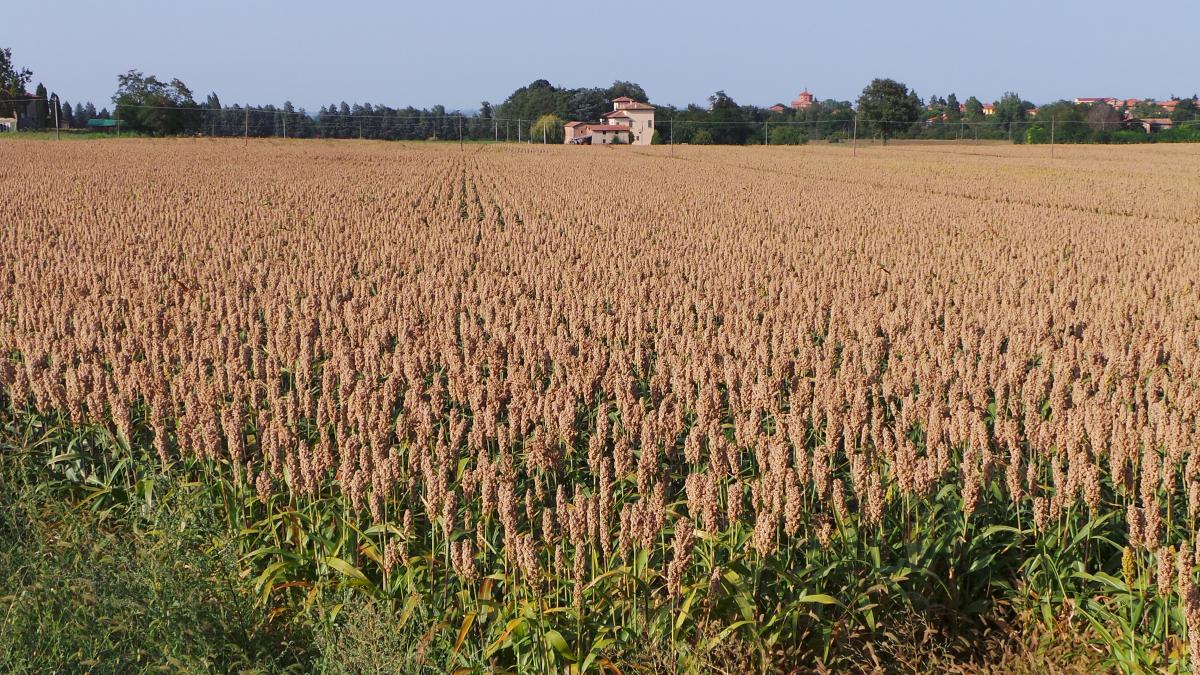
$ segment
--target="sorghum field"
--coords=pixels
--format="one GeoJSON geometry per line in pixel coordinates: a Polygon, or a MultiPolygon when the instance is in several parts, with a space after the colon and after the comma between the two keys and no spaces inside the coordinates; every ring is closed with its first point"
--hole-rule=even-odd
{"type": "Polygon", "coordinates": [[[191,140],[0,143],[0,665],[4,670],[122,672],[156,669],[369,672],[727,672],[960,668],[1190,671],[1200,660],[1200,588],[1195,587],[1200,503],[1200,155],[1187,146],[1049,148],[993,145],[766,148],[638,148],[191,140]]]}

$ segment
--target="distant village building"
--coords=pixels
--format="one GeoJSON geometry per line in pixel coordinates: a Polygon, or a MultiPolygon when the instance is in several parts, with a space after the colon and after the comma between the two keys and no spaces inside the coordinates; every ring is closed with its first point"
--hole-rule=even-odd
{"type": "Polygon", "coordinates": [[[769,110],[776,113],[781,113],[785,112],[789,109],[781,103],[777,103],[769,107],[769,110]]]}
{"type": "Polygon", "coordinates": [[[16,117],[0,117],[0,132],[16,131],[18,126],[17,119],[16,117]]]}
{"type": "Polygon", "coordinates": [[[564,125],[564,144],[617,144],[650,145],[653,140],[655,107],[628,97],[620,97],[613,100],[613,110],[601,116],[603,121],[597,124],[572,121],[564,125]]]}
{"type": "Polygon", "coordinates": [[[791,103],[791,107],[798,110],[808,108],[814,105],[815,101],[814,95],[805,88],[791,103]]]}
{"type": "Polygon", "coordinates": [[[1111,97],[1078,97],[1074,99],[1074,104],[1089,104],[1104,103],[1114,107],[1118,107],[1122,104],[1121,100],[1111,97]]]}
{"type": "Polygon", "coordinates": [[[995,107],[994,103],[987,103],[982,105],[982,110],[984,115],[986,116],[995,115],[995,107]]]}

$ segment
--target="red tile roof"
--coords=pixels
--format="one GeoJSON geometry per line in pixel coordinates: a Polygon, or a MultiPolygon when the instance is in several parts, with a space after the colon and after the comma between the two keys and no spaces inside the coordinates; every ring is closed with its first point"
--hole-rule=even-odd
{"type": "Polygon", "coordinates": [[[593,124],[595,125],[587,125],[587,131],[618,131],[629,132],[630,130],[629,126],[621,125],[593,124]]]}

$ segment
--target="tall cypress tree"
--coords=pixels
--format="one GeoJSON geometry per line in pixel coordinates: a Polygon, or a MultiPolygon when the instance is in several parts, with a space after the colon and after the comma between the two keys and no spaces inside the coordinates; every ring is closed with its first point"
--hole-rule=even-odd
{"type": "Polygon", "coordinates": [[[35,93],[36,100],[32,101],[30,116],[30,127],[37,129],[43,129],[47,127],[48,111],[48,105],[46,100],[48,95],[47,90],[43,84],[39,83],[36,88],[35,93]]]}

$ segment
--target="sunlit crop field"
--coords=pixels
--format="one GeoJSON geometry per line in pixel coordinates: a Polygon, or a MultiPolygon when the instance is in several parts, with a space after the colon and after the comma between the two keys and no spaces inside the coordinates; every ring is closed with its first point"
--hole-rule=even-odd
{"type": "Polygon", "coordinates": [[[1200,660],[1200,593],[1194,586],[1200,492],[1200,154],[1188,146],[1068,147],[976,145],[632,148],[296,141],[0,142],[0,391],[3,453],[45,452],[47,469],[74,486],[80,508],[150,498],[146,479],[192,481],[219,503],[255,602],[280,622],[311,614],[330,593],[371,598],[425,641],[405,667],[535,672],[801,667],[852,662],[904,620],[973,629],[1018,615],[1087,632],[1108,665],[1181,670],[1200,660]]]}

